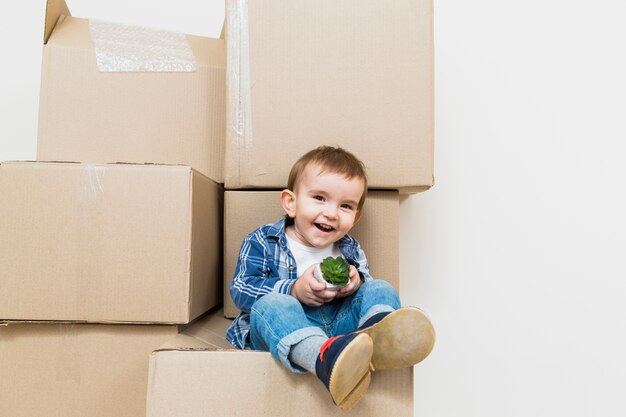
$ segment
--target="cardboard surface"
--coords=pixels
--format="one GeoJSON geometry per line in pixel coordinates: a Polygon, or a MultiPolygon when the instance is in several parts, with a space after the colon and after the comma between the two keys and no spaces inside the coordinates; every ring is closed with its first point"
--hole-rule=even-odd
{"type": "Polygon", "coordinates": [[[366,5],[357,0],[341,1],[325,0],[313,2],[269,0],[249,1],[227,0],[227,119],[225,189],[262,188],[285,188],[289,169],[299,156],[321,144],[338,144],[358,155],[367,165],[371,188],[398,189],[408,192],[424,190],[433,185],[434,89],[433,0],[368,1],[366,5]]]}
{"type": "Polygon", "coordinates": [[[187,166],[21,162],[0,163],[0,251],[0,283],[0,319],[23,320],[57,320],[103,322],[187,323],[222,301],[221,239],[223,192],[221,186],[187,166]]]}
{"type": "Polygon", "coordinates": [[[50,35],[43,49],[37,153],[37,160],[72,161],[105,163],[116,162],[182,164],[190,166],[217,182],[223,182],[224,137],[225,133],[225,40],[186,35],[196,62],[196,72],[147,72],[113,73],[99,72],[96,66],[96,55],[87,20],[66,15],[69,11],[62,0],[48,1],[45,32],[50,35]]]}
{"type": "Polygon", "coordinates": [[[300,375],[289,372],[267,352],[226,349],[216,339],[230,321],[221,317],[221,310],[193,325],[174,341],[169,342],[151,355],[148,388],[147,417],[188,417],[223,416],[235,417],[254,416],[262,417],[289,416],[309,417],[330,416],[408,417],[413,415],[413,368],[381,371],[373,373],[369,389],[357,405],[347,413],[334,405],[329,393],[320,381],[311,374],[300,375]]]}
{"type": "MultiPolygon", "coordinates": [[[[364,207],[363,216],[349,234],[358,240],[367,257],[370,268],[370,272],[373,277],[387,280],[397,289],[399,289],[399,193],[395,191],[369,191],[364,207]]],[[[243,191],[229,190],[225,192],[224,235],[224,310],[226,317],[234,318],[239,313],[230,296],[229,287],[235,272],[240,247],[246,235],[262,225],[275,222],[283,216],[284,212],[280,204],[280,191],[243,191]]]]}
{"type": "Polygon", "coordinates": [[[150,352],[177,334],[177,326],[167,325],[46,324],[29,324],[0,325],[0,415],[4,417],[32,417],[36,416],[55,417],[145,417],[147,377],[150,352]]]}

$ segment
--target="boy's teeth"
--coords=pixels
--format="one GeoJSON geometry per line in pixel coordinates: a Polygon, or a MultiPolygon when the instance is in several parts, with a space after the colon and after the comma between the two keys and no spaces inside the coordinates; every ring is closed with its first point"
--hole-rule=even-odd
{"type": "Polygon", "coordinates": [[[321,224],[317,224],[319,228],[326,230],[332,230],[332,227],[325,225],[321,224]]]}

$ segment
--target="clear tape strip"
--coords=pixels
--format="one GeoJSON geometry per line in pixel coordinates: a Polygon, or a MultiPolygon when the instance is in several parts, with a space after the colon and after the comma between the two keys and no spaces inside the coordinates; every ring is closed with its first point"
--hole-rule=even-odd
{"type": "Polygon", "coordinates": [[[102,72],[194,72],[196,68],[196,61],[190,46],[184,34],[173,32],[142,27],[110,23],[96,20],[89,20],[89,27],[90,33],[94,43],[98,70],[102,72]]]}
{"type": "Polygon", "coordinates": [[[103,184],[106,171],[105,166],[87,163],[83,164],[86,180],[83,185],[83,189],[84,195],[93,199],[97,199],[103,194],[104,190],[103,184]]]}
{"type": "Polygon", "coordinates": [[[247,164],[251,158],[252,146],[251,86],[250,79],[249,44],[248,17],[248,0],[227,0],[227,9],[226,13],[227,21],[227,73],[229,89],[228,101],[229,117],[228,142],[236,144],[236,157],[239,179],[242,164],[247,164]]]}
{"type": "Polygon", "coordinates": [[[108,237],[106,222],[111,214],[107,213],[105,196],[107,165],[84,163],[80,183],[83,193],[79,201],[81,207],[79,220],[81,226],[76,235],[74,253],[88,252],[88,256],[80,256],[76,259],[75,272],[77,289],[75,303],[77,309],[93,317],[103,317],[108,299],[103,289],[106,285],[106,266],[104,261],[106,244],[108,237]],[[97,298],[100,302],[92,302],[97,298]]]}

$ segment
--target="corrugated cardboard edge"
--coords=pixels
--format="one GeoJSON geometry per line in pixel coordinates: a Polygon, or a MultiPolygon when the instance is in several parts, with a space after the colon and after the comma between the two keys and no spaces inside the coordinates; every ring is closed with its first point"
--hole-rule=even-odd
{"type": "MultiPolygon", "coordinates": [[[[224,197],[224,226],[223,253],[222,257],[224,261],[223,276],[223,298],[224,316],[227,318],[235,318],[240,311],[235,307],[231,297],[229,284],[230,276],[229,269],[226,261],[228,258],[228,251],[231,245],[232,247],[230,233],[227,233],[227,228],[229,227],[231,206],[230,190],[226,190],[224,197]]],[[[235,256],[234,252],[231,256],[235,256]]]]}
{"type": "Polygon", "coordinates": [[[194,225],[193,220],[194,210],[194,206],[193,202],[194,198],[194,191],[193,170],[190,168],[187,174],[189,203],[187,218],[187,232],[189,237],[187,240],[187,267],[188,265],[187,274],[188,274],[187,285],[186,303],[187,303],[185,322],[192,320],[191,316],[193,307],[194,281],[195,278],[193,264],[193,254],[194,244],[193,240],[194,236],[194,225]]]}
{"type": "Polygon", "coordinates": [[[44,35],[43,40],[45,45],[46,44],[60,17],[63,16],[72,16],[67,5],[64,0],[47,0],[46,5],[45,19],[44,28],[44,35]]]}
{"type": "Polygon", "coordinates": [[[426,191],[433,187],[435,183],[435,169],[434,165],[435,161],[435,109],[435,63],[434,12],[434,0],[423,1],[423,9],[419,11],[427,16],[424,20],[424,25],[420,27],[422,33],[419,38],[421,39],[420,47],[426,50],[425,55],[428,55],[431,64],[428,71],[424,75],[429,81],[424,85],[428,85],[428,91],[423,94],[429,99],[428,106],[431,110],[427,113],[430,115],[425,123],[428,125],[427,130],[430,136],[429,141],[431,145],[431,152],[430,156],[432,177],[430,184],[418,187],[413,190],[407,187],[407,191],[400,189],[401,194],[409,194],[426,191]],[[427,43],[423,40],[429,40],[427,43]]]}
{"type": "Polygon", "coordinates": [[[198,171],[192,168],[190,172],[190,193],[192,201],[190,207],[190,227],[189,268],[191,276],[188,298],[190,304],[188,320],[193,320],[220,303],[223,283],[222,276],[222,262],[221,258],[223,235],[223,187],[198,171]]]}

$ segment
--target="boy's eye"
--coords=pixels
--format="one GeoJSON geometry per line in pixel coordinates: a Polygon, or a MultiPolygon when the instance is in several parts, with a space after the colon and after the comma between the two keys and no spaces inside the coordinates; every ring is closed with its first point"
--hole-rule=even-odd
{"type": "Polygon", "coordinates": [[[324,197],[320,195],[315,195],[313,198],[319,201],[324,201],[324,197]]]}
{"type": "Polygon", "coordinates": [[[341,208],[348,210],[352,210],[355,208],[352,205],[348,204],[343,204],[342,203],[341,208]]]}

